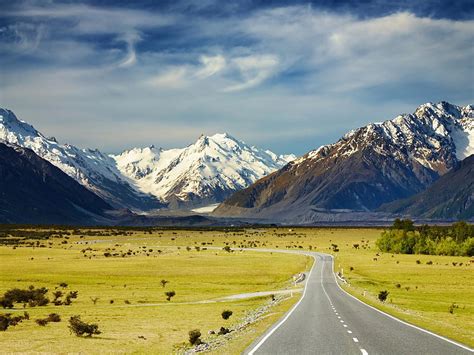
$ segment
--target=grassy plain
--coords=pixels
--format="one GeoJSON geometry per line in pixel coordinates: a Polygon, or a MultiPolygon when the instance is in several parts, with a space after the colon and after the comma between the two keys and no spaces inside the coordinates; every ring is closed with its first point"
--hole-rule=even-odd
{"type": "MultiPolygon", "coordinates": [[[[108,352],[169,353],[183,349],[183,343],[187,342],[189,329],[200,329],[205,339],[209,330],[218,330],[222,326],[228,327],[240,321],[248,312],[256,309],[269,302],[270,297],[266,297],[224,302],[200,303],[231,295],[250,292],[276,290],[291,286],[291,279],[293,275],[310,267],[310,260],[293,255],[241,252],[228,253],[222,250],[185,250],[186,242],[180,250],[175,247],[157,247],[160,238],[156,235],[146,236],[135,235],[108,237],[76,237],[51,239],[51,248],[25,247],[0,247],[0,294],[13,287],[25,288],[31,285],[44,286],[53,291],[62,281],[69,285],[66,290],[78,290],[79,297],[69,306],[26,307],[31,319],[0,333],[1,351],[14,352],[71,352],[100,353],[108,352]],[[78,313],[84,321],[98,323],[102,334],[91,338],[79,338],[70,334],[66,324],[69,317],[78,313]],[[53,312],[61,314],[61,323],[51,323],[44,327],[38,326],[33,319],[42,318],[53,312]],[[132,255],[112,257],[105,257],[104,252],[126,252],[132,250],[132,255]],[[235,312],[227,322],[221,318],[221,311],[229,309],[235,312]],[[168,302],[163,292],[174,290],[177,294],[168,302]],[[170,281],[164,288],[159,282],[163,279],[170,281]],[[92,300],[99,297],[95,305],[92,300]],[[82,252],[86,248],[93,249],[82,252]]],[[[299,298],[296,292],[294,297],[288,299],[273,309],[271,314],[245,331],[253,337],[238,337],[228,345],[228,349],[238,353],[257,335],[284,313],[299,298]]],[[[25,309],[21,308],[5,312],[22,313],[25,309]]]]}
{"type": "MultiPolygon", "coordinates": [[[[310,267],[310,261],[306,258],[294,255],[247,252],[228,253],[222,250],[202,249],[219,246],[311,250],[334,254],[336,271],[342,270],[349,283],[347,290],[367,302],[403,319],[474,347],[474,267],[466,257],[457,257],[385,254],[378,252],[374,242],[382,231],[376,229],[308,228],[263,228],[257,229],[203,230],[155,230],[151,233],[136,231],[132,235],[69,237],[52,239],[52,248],[22,248],[0,247],[0,292],[12,287],[25,287],[31,284],[52,288],[60,282],[68,282],[70,288],[79,290],[79,299],[71,306],[28,309],[34,318],[54,311],[63,315],[63,322],[42,328],[29,321],[0,334],[0,342],[13,351],[56,351],[77,350],[101,352],[120,349],[126,352],[169,352],[185,341],[189,330],[198,327],[203,334],[238,321],[250,310],[258,308],[268,301],[269,297],[222,303],[192,303],[240,293],[273,290],[286,287],[292,275],[310,267]],[[71,314],[81,314],[84,319],[99,323],[104,334],[94,339],[82,339],[70,336],[65,322],[71,314]],[[133,250],[137,255],[105,258],[103,252],[121,252],[133,250]],[[233,310],[234,314],[229,321],[222,321],[219,313],[226,308],[233,310]],[[382,289],[390,292],[387,302],[383,304],[375,298],[382,289]],[[164,290],[175,290],[177,295],[169,303],[165,300],[164,290]],[[163,278],[170,281],[163,290],[159,282],[163,278]],[[92,304],[90,297],[100,297],[96,306],[92,304]],[[447,310],[454,304],[453,315],[447,310]],[[94,249],[82,254],[84,248],[94,249]]],[[[275,321],[297,300],[296,296],[273,308],[270,315],[246,330],[217,352],[238,353],[275,321]]]]}

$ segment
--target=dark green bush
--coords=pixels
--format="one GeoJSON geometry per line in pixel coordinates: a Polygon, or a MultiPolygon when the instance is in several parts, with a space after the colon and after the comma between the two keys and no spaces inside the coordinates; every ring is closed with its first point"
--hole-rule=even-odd
{"type": "Polygon", "coordinates": [[[43,306],[49,304],[49,299],[45,296],[48,291],[49,290],[43,287],[36,290],[34,286],[30,286],[28,289],[24,289],[14,288],[5,292],[2,298],[0,298],[0,305],[4,308],[13,308],[14,303],[20,303],[27,304],[32,307],[39,306],[43,306]]]}
{"type": "Polygon", "coordinates": [[[55,313],[51,313],[51,315],[50,313],[46,319],[48,322],[60,322],[61,320],[61,319],[60,315],[55,313]]]}
{"type": "Polygon", "coordinates": [[[71,332],[75,334],[77,336],[81,336],[85,335],[89,337],[93,335],[97,335],[101,333],[98,328],[98,324],[89,324],[81,320],[79,315],[74,315],[76,316],[72,316],[69,320],[69,326],[68,326],[71,332]]]}
{"type": "Polygon", "coordinates": [[[226,320],[230,318],[230,317],[233,313],[232,311],[228,310],[224,310],[221,315],[224,320],[226,320]]]}
{"type": "Polygon", "coordinates": [[[165,295],[168,297],[166,298],[169,302],[173,296],[174,297],[176,293],[174,292],[176,291],[167,291],[169,292],[165,292],[165,295]]]}
{"type": "Polygon", "coordinates": [[[229,328],[221,327],[218,333],[218,335],[224,335],[230,333],[230,330],[228,329],[229,328]]]}
{"type": "Polygon", "coordinates": [[[389,294],[390,293],[386,290],[382,290],[384,291],[380,291],[378,295],[378,299],[382,302],[385,302],[389,294]]]}
{"type": "Polygon", "coordinates": [[[191,345],[198,345],[202,343],[202,342],[200,338],[201,336],[201,332],[197,329],[189,331],[188,336],[189,334],[189,341],[191,345]]]}

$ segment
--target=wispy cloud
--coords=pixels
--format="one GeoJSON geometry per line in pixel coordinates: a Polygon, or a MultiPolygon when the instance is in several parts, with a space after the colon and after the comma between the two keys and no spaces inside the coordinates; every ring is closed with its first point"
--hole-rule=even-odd
{"type": "Polygon", "coordinates": [[[200,6],[182,0],[177,4],[154,9],[151,5],[131,7],[31,1],[22,2],[0,13],[0,59],[2,88],[0,92],[0,104],[18,111],[19,115],[54,135],[64,134],[69,141],[95,144],[96,137],[83,135],[80,128],[86,126],[97,132],[109,131],[111,138],[100,148],[118,149],[137,142],[134,135],[155,136],[157,145],[181,134],[185,143],[191,138],[182,127],[197,127],[205,132],[227,131],[257,144],[259,136],[272,148],[283,152],[294,146],[300,153],[337,138],[350,128],[396,115],[426,101],[449,100],[461,104],[468,104],[473,94],[474,21],[424,17],[408,11],[386,13],[368,17],[357,13],[325,11],[309,6],[240,6],[226,5],[225,11],[216,13],[209,10],[219,8],[220,3],[211,0],[200,6]],[[120,131],[132,118],[136,127],[146,127],[147,131],[130,133],[129,138],[120,131]],[[124,137],[113,143],[112,137],[124,137]]]}
{"type": "Polygon", "coordinates": [[[195,74],[196,78],[202,79],[207,78],[216,74],[224,69],[226,65],[226,59],[222,55],[210,56],[206,56],[204,55],[199,59],[202,64],[202,68],[198,70],[195,74]]]}
{"type": "Polygon", "coordinates": [[[153,87],[163,89],[176,89],[183,88],[187,83],[185,78],[187,71],[183,66],[178,68],[172,68],[166,72],[162,73],[147,80],[148,84],[153,87]]]}
{"type": "Polygon", "coordinates": [[[229,86],[223,89],[224,92],[228,92],[239,91],[254,87],[260,84],[274,74],[279,63],[278,57],[271,55],[255,55],[253,56],[241,57],[233,59],[233,63],[238,69],[243,80],[242,82],[229,86]]]}

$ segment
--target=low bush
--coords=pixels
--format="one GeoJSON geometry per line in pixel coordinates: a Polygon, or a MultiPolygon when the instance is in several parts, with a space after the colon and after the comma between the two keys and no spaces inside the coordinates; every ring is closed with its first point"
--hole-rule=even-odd
{"type": "Polygon", "coordinates": [[[218,333],[218,335],[224,335],[230,333],[230,330],[228,329],[229,328],[221,327],[218,333]]]}
{"type": "Polygon", "coordinates": [[[233,313],[232,311],[228,310],[224,310],[221,315],[224,320],[226,320],[230,318],[230,317],[233,313]]]}
{"type": "Polygon", "coordinates": [[[85,322],[81,320],[79,315],[74,315],[76,316],[72,316],[69,320],[69,326],[68,326],[71,332],[75,334],[77,336],[81,336],[85,335],[89,337],[93,335],[97,335],[102,333],[101,332],[98,328],[98,324],[90,324],[85,322]]]}
{"type": "Polygon", "coordinates": [[[388,297],[389,293],[387,290],[382,290],[384,291],[380,291],[378,295],[378,299],[382,302],[385,302],[388,297]]]}
{"type": "Polygon", "coordinates": [[[49,314],[47,318],[46,318],[48,322],[60,322],[61,320],[61,319],[60,315],[55,313],[50,313],[52,314],[49,314]]]}
{"type": "Polygon", "coordinates": [[[170,301],[172,297],[174,297],[176,295],[175,291],[168,291],[164,293],[166,294],[165,295],[168,297],[166,298],[168,302],[169,301],[170,301]]]}
{"type": "Polygon", "coordinates": [[[48,324],[48,320],[46,319],[36,319],[35,321],[38,325],[42,326],[46,326],[48,324]]]}
{"type": "Polygon", "coordinates": [[[192,345],[198,345],[202,343],[201,338],[200,340],[201,334],[201,332],[197,329],[189,331],[188,336],[189,334],[189,343],[192,345]]]}

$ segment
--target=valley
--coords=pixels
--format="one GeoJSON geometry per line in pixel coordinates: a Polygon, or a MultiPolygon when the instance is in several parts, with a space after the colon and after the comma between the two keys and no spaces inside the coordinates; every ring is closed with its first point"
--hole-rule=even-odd
{"type": "Polygon", "coordinates": [[[395,255],[379,252],[374,243],[382,230],[370,228],[261,228],[140,229],[125,228],[75,229],[25,229],[25,237],[30,231],[52,235],[49,239],[37,236],[33,239],[17,239],[21,232],[12,233],[17,237],[2,237],[0,283],[0,294],[13,287],[44,286],[53,291],[62,281],[68,284],[67,290],[78,290],[78,298],[69,306],[23,307],[19,305],[3,313],[22,314],[26,309],[33,320],[56,311],[63,321],[40,327],[31,319],[0,333],[0,341],[13,351],[59,351],[79,348],[95,352],[107,348],[112,341],[126,352],[156,351],[160,352],[183,351],[190,346],[187,340],[189,330],[199,329],[204,342],[218,341],[215,352],[239,353],[276,321],[300,298],[301,285],[293,285],[293,276],[310,269],[313,260],[301,255],[249,251],[241,248],[305,251],[315,251],[335,255],[335,272],[341,271],[348,283],[344,288],[364,301],[400,318],[473,347],[474,322],[474,305],[470,296],[474,291],[473,270],[468,257],[407,255],[395,255]],[[73,337],[67,328],[67,320],[74,314],[80,314],[84,320],[99,324],[102,334],[88,339],[73,337]],[[210,330],[217,332],[221,326],[231,329],[244,322],[246,316],[262,308],[267,309],[257,321],[226,336],[230,339],[222,342],[223,336],[209,335],[210,330]],[[266,308],[272,301],[268,294],[258,297],[222,301],[223,297],[261,291],[295,289],[293,294],[275,294],[276,303],[266,308]],[[377,295],[382,289],[390,292],[386,303],[377,300],[377,295]],[[225,309],[233,310],[233,316],[225,322],[219,315],[225,309]],[[166,300],[165,291],[176,291],[170,302],[166,300]],[[161,280],[170,281],[162,287],[161,280]],[[453,314],[448,311],[454,305],[453,314]]]}

